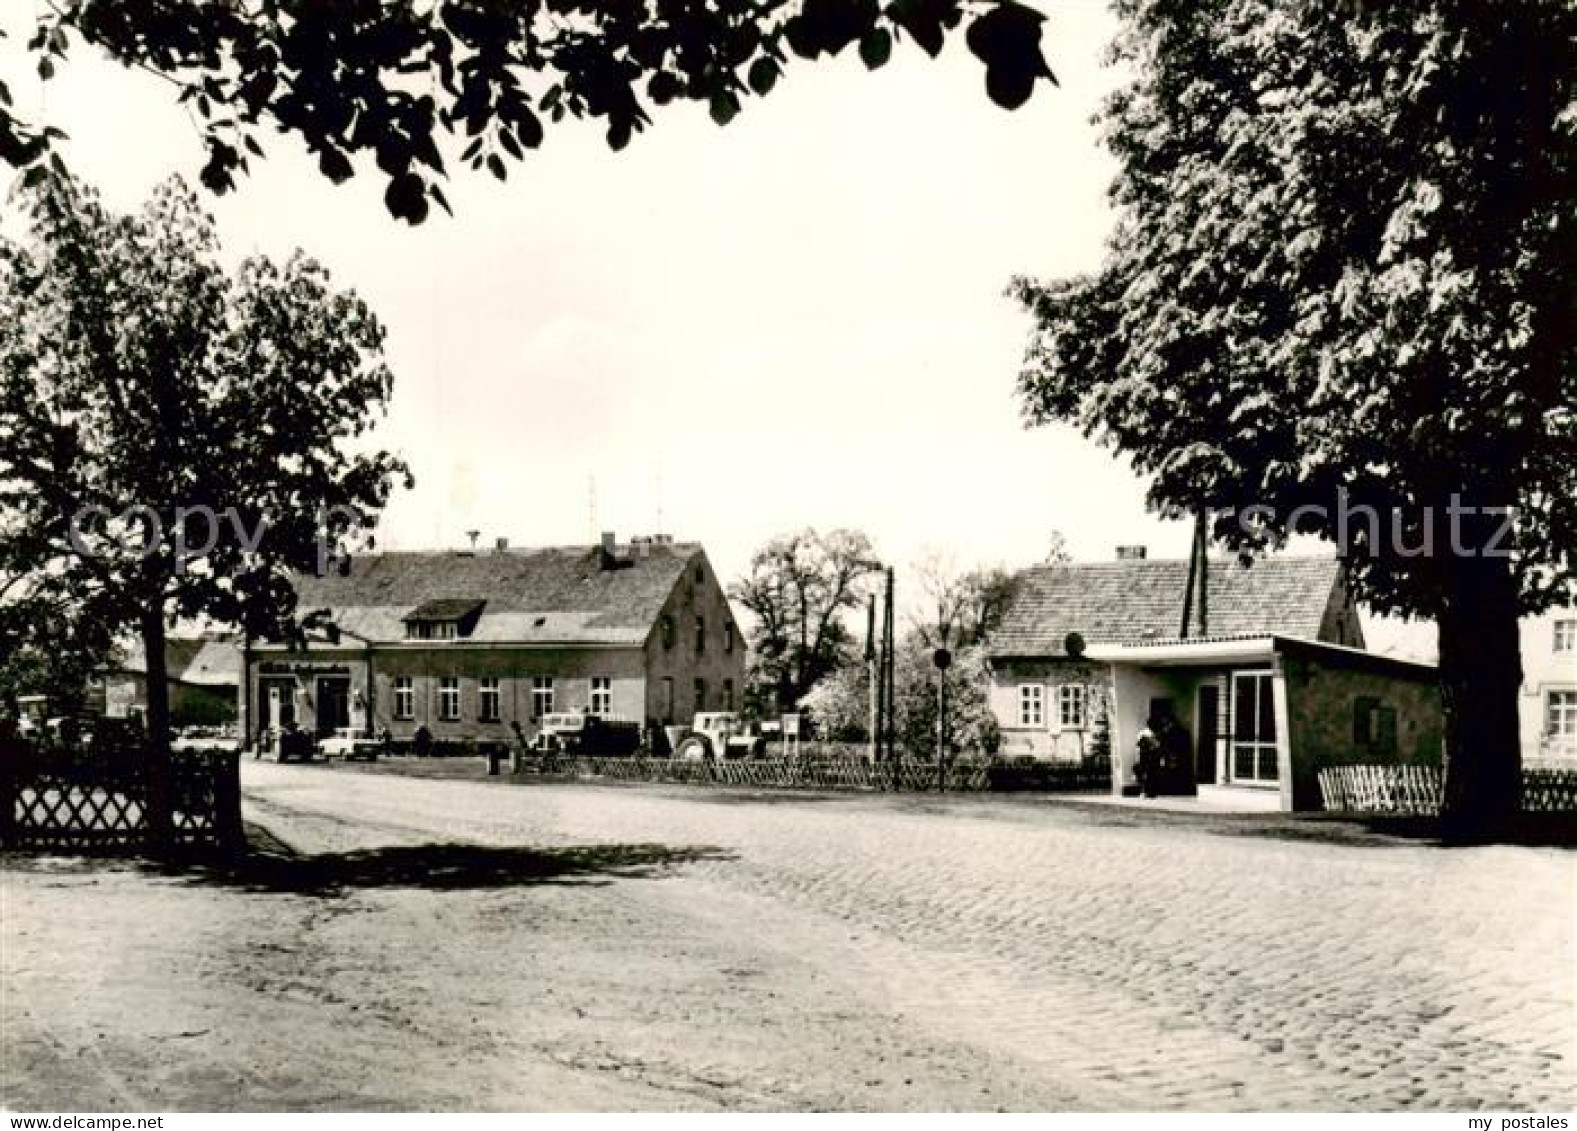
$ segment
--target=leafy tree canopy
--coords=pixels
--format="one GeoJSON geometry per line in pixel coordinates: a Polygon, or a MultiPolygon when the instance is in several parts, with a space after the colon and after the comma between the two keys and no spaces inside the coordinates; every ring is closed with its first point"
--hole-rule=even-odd
{"type": "Polygon", "coordinates": [[[967,648],[982,644],[999,625],[1012,599],[1017,576],[1002,566],[983,566],[961,571],[949,551],[934,548],[922,555],[912,570],[912,583],[920,596],[918,614],[914,616],[912,630],[923,645],[930,647],[967,648]]]}
{"type": "MultiPolygon", "coordinates": [[[[932,661],[934,645],[918,627],[905,634],[897,646],[894,665],[895,729],[898,744],[907,757],[927,760],[935,758],[937,750],[939,699],[939,674],[932,661]]],[[[971,645],[956,652],[947,676],[949,752],[974,756],[995,754],[1001,745],[1001,730],[989,703],[990,680],[982,648],[971,645]]],[[[808,711],[819,736],[831,741],[862,742],[869,740],[870,686],[865,664],[847,660],[819,680],[802,699],[801,706],[808,711]]]]}
{"type": "Polygon", "coordinates": [[[77,182],[48,175],[21,196],[32,229],[27,243],[0,242],[0,505],[6,515],[0,554],[14,572],[28,570],[40,590],[72,589],[85,612],[102,623],[134,625],[150,600],[184,617],[209,617],[266,635],[285,632],[290,612],[288,572],[319,567],[320,519],[328,518],[328,549],[338,554],[337,536],[371,524],[405,466],[389,453],[355,451],[393,387],[382,357],[383,328],[356,295],[333,291],[325,269],[299,253],[283,265],[251,257],[231,277],[219,265],[213,223],[179,179],[161,186],[140,216],[114,216],[77,182]],[[214,545],[192,553],[208,541],[210,513],[220,520],[214,545]]]}
{"type": "MultiPolygon", "coordinates": [[[[1125,0],[1115,56],[1137,76],[1110,99],[1099,119],[1121,168],[1111,194],[1120,218],[1107,263],[1096,275],[1047,283],[1019,279],[1013,288],[1039,322],[1019,387],[1032,421],[1070,420],[1134,460],[1162,512],[1220,508],[1215,537],[1248,548],[1298,532],[1346,542],[1362,592],[1382,609],[1434,616],[1453,583],[1449,499],[1477,507],[1517,506],[1516,566],[1527,608],[1566,592],[1577,563],[1577,376],[1573,352],[1577,289],[1577,7],[1533,0],[1486,9],[1454,5],[1288,5],[1262,0],[1203,6],[1176,0],[1125,0]],[[1380,536],[1362,519],[1339,525],[1339,498],[1381,514],[1380,536]],[[1264,504],[1251,523],[1227,510],[1264,504]]],[[[1461,520],[1460,544],[1473,554],[1487,548],[1500,522],[1461,520]]]]}
{"type": "Polygon", "coordinates": [[[730,587],[730,595],[751,613],[751,682],[758,702],[765,694],[776,698],[778,709],[789,710],[811,686],[845,659],[853,641],[843,617],[862,603],[862,582],[881,568],[867,537],[862,532],[840,529],[821,534],[811,528],[775,538],[753,554],[748,574],[730,587]]]}
{"type": "MultiPolygon", "coordinates": [[[[461,161],[504,179],[508,164],[541,145],[549,126],[573,117],[598,120],[615,151],[651,122],[650,107],[681,101],[704,103],[719,126],[733,120],[747,98],[770,93],[794,57],[811,60],[856,47],[867,68],[885,65],[898,41],[909,39],[933,58],[961,26],[970,52],[984,64],[987,93],[997,104],[1014,109],[1029,99],[1038,80],[1054,81],[1041,51],[1042,14],[1013,0],[719,0],[621,0],[596,3],[568,0],[233,0],[216,4],[162,0],[54,0],[42,8],[30,44],[45,79],[80,40],[124,63],[167,77],[201,125],[208,156],[200,177],[212,191],[224,193],[262,150],[258,128],[265,120],[308,145],[325,176],[338,183],[354,175],[358,156],[371,156],[388,181],[384,201],[392,214],[414,224],[426,218],[430,201],[449,209],[439,183],[448,175],[441,145],[446,134],[466,137],[461,161]]],[[[14,116],[6,88],[0,83],[0,158],[17,167],[39,161],[57,133],[14,116]]]]}

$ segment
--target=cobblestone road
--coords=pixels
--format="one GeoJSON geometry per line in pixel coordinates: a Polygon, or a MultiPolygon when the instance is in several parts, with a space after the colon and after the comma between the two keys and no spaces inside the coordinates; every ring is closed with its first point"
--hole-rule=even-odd
{"type": "MultiPolygon", "coordinates": [[[[989,799],[755,797],[656,789],[449,782],[263,764],[245,767],[249,814],[311,852],[453,839],[481,844],[656,844],[713,846],[726,851],[645,889],[696,940],[733,935],[812,964],[852,1009],[896,1018],[905,1032],[969,1046],[1071,1106],[1100,1109],[1569,1109],[1577,1104],[1577,854],[1546,848],[1455,849],[1357,838],[1352,844],[1259,832],[1251,821],[1151,821],[1125,810],[989,799]]],[[[817,1039],[837,1043],[836,1018],[817,1039]]]]}

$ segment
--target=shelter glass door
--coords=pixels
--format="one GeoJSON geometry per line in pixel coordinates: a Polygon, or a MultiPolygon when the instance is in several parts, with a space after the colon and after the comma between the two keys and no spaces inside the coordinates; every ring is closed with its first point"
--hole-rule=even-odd
{"type": "Polygon", "coordinates": [[[1277,733],[1273,687],[1273,673],[1269,671],[1245,671],[1232,674],[1232,704],[1231,776],[1234,782],[1272,784],[1278,782],[1277,733]]]}

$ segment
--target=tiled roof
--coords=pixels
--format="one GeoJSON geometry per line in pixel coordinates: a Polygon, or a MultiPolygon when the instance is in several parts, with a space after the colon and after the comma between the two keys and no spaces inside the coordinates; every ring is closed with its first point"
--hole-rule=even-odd
{"type": "MultiPolygon", "coordinates": [[[[167,639],[165,651],[167,672],[170,679],[184,683],[211,686],[239,685],[241,677],[242,660],[240,647],[230,638],[205,637],[174,637],[167,639]]],[[[130,640],[120,648],[122,659],[115,670],[131,673],[143,673],[146,669],[141,643],[130,640]]]]}
{"type": "MultiPolygon", "coordinates": [[[[1056,563],[1033,567],[1018,576],[1014,596],[1001,625],[988,642],[989,653],[999,656],[1062,656],[1067,635],[1077,631],[1088,644],[1144,643],[1178,638],[1189,566],[1187,560],[1140,559],[1088,564],[1056,563]]],[[[1243,566],[1235,559],[1210,561],[1208,576],[1208,630],[1211,638],[1288,636],[1318,639],[1341,574],[1341,563],[1330,557],[1272,557],[1243,566]]]]}
{"type": "Polygon", "coordinates": [[[602,569],[601,547],[379,553],[353,557],[344,573],[332,569],[324,576],[297,579],[298,613],[327,608],[335,624],[348,633],[380,643],[406,639],[405,620],[418,610],[486,604],[467,642],[640,644],[644,641],[683,571],[702,550],[698,544],[657,543],[638,553],[621,547],[615,569],[602,569]]]}

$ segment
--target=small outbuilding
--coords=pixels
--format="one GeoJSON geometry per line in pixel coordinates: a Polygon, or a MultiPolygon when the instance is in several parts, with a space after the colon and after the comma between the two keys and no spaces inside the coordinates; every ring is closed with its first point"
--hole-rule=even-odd
{"type": "Polygon", "coordinates": [[[1168,737],[1169,761],[1160,792],[1196,795],[1231,807],[1291,810],[1320,809],[1319,769],[1354,763],[1440,765],[1442,743],[1441,707],[1434,667],[1368,653],[1343,566],[1333,558],[1295,557],[1208,561],[1202,597],[1186,561],[1153,560],[1134,553],[1111,563],[1053,563],[1024,571],[1002,625],[988,644],[993,708],[1003,733],[1003,754],[1072,761],[1109,748],[1114,793],[1138,793],[1140,786],[1140,737],[1147,730],[1168,737]],[[1202,602],[1208,602],[1208,622],[1194,635],[1181,634],[1195,623],[1202,602]]]}

